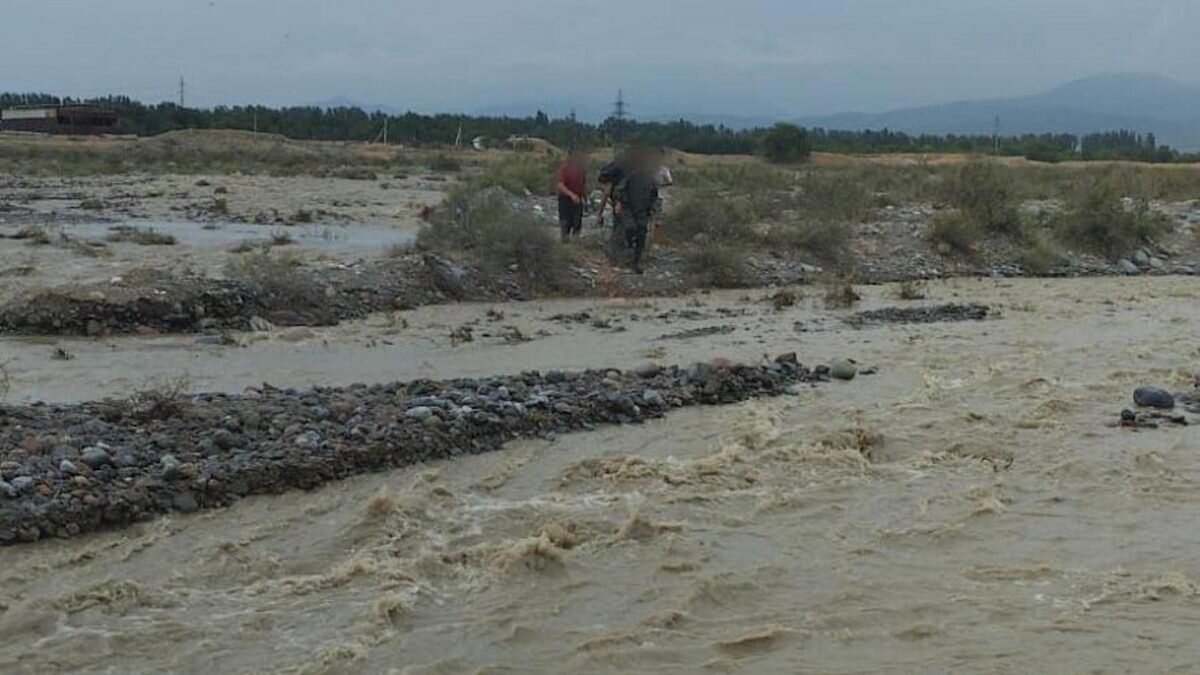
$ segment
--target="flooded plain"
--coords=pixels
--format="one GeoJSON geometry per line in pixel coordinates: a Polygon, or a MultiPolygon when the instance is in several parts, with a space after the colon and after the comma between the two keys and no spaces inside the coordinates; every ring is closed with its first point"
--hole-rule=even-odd
{"type": "Polygon", "coordinates": [[[1200,621],[1200,459],[1196,426],[1133,431],[1112,426],[1139,384],[1189,389],[1200,360],[1198,288],[1190,277],[1070,280],[957,280],[932,284],[926,301],[900,302],[891,287],[866,287],[863,308],[955,302],[987,303],[995,316],[985,321],[850,328],[810,290],[797,306],[776,311],[759,291],[713,293],[664,301],[572,300],[424,308],[324,329],[288,329],[238,336],[237,346],[200,346],[189,336],[0,341],[14,379],[10,399],[64,401],[123,395],[153,378],[187,375],[195,389],[235,391],[267,381],[279,386],[403,380],[726,358],[751,361],[792,350],[808,365],[848,356],[879,373],[807,390],[798,396],[718,408],[681,410],[651,424],[511,444],[501,452],[348,480],[309,492],[248,499],[228,509],[159,519],[121,532],[0,549],[0,670],[7,672],[502,673],[551,672],[1190,672],[1200,656],[1194,636],[1200,621]],[[463,325],[471,327],[472,341],[451,338],[463,325]],[[57,346],[74,358],[51,358],[57,346]]]}

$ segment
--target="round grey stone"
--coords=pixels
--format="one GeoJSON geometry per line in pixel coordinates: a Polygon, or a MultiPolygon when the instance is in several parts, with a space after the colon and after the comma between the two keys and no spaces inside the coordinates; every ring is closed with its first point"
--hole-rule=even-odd
{"type": "Polygon", "coordinates": [[[665,407],[666,403],[662,395],[657,391],[653,389],[648,389],[643,392],[642,399],[643,403],[649,406],[658,408],[665,407]]]}
{"type": "Polygon", "coordinates": [[[851,361],[847,359],[841,359],[831,363],[829,367],[829,373],[832,378],[847,381],[852,380],[856,377],[858,370],[857,366],[851,361]]]}
{"type": "Polygon", "coordinates": [[[1133,397],[1136,404],[1140,406],[1162,409],[1173,409],[1176,403],[1174,397],[1168,392],[1162,389],[1153,387],[1143,387],[1135,390],[1133,397]]]}
{"type": "Polygon", "coordinates": [[[34,478],[27,476],[19,476],[11,480],[11,485],[17,493],[23,493],[31,491],[34,485],[34,478]]]}
{"type": "Polygon", "coordinates": [[[430,406],[419,406],[408,409],[405,414],[408,418],[420,420],[426,419],[434,415],[433,410],[430,406]]]}
{"type": "Polygon", "coordinates": [[[662,367],[655,363],[650,362],[639,365],[633,372],[640,377],[648,379],[656,376],[662,372],[662,367]]]}
{"type": "Polygon", "coordinates": [[[81,459],[83,463],[94,469],[113,464],[111,456],[105,449],[96,446],[92,446],[84,449],[81,454],[81,459]]]}

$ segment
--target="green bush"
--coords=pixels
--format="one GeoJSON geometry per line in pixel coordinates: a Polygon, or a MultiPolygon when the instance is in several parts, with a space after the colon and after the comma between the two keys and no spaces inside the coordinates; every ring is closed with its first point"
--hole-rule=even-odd
{"type": "Polygon", "coordinates": [[[811,143],[806,130],[793,124],[781,122],[776,124],[763,138],[762,145],[763,154],[770,162],[783,164],[803,162],[808,159],[811,153],[811,143]]]}
{"type": "Polygon", "coordinates": [[[416,248],[472,257],[487,273],[498,274],[511,271],[524,280],[540,288],[555,289],[562,287],[564,272],[572,259],[554,227],[549,227],[531,214],[513,209],[502,196],[492,192],[475,192],[468,186],[451,191],[444,206],[432,215],[429,224],[417,234],[416,248]]]}
{"type": "Polygon", "coordinates": [[[1164,216],[1151,210],[1148,199],[1126,197],[1123,175],[1112,173],[1086,182],[1069,201],[1067,209],[1060,218],[1056,228],[1059,238],[1064,244],[1116,260],[1130,253],[1144,243],[1167,232],[1170,228],[1170,221],[1164,216]]]}
{"type": "Polygon", "coordinates": [[[325,311],[328,306],[328,300],[320,285],[312,275],[301,269],[298,259],[292,255],[271,253],[267,248],[235,256],[226,264],[225,277],[244,283],[268,310],[282,310],[303,311],[312,310],[325,311]]]}
{"type": "Polygon", "coordinates": [[[743,202],[740,206],[737,200],[722,197],[710,191],[700,191],[687,196],[665,216],[665,231],[672,240],[680,243],[694,240],[698,238],[713,242],[736,241],[746,240],[750,233],[749,225],[752,219],[752,212],[743,202]]]}
{"type": "Polygon", "coordinates": [[[851,257],[851,241],[854,229],[846,223],[817,221],[796,221],[773,224],[763,237],[763,243],[774,250],[792,253],[797,252],[804,252],[823,260],[834,262],[841,262],[851,257]]]}
{"type": "Polygon", "coordinates": [[[974,161],[963,166],[948,185],[946,198],[949,203],[960,210],[964,216],[975,224],[982,232],[1008,236],[1018,236],[1022,234],[1022,224],[1014,193],[1013,180],[1008,169],[999,163],[988,161],[974,161]]]}
{"type": "Polygon", "coordinates": [[[1049,274],[1064,263],[1064,257],[1057,252],[1045,241],[1039,239],[1023,251],[1020,256],[1019,263],[1027,274],[1035,276],[1044,276],[1049,274]]]}
{"type": "Polygon", "coordinates": [[[808,171],[801,178],[798,191],[794,196],[794,207],[808,217],[844,220],[854,222],[861,222],[870,214],[872,197],[862,181],[854,180],[842,172],[818,171],[808,171]]]}

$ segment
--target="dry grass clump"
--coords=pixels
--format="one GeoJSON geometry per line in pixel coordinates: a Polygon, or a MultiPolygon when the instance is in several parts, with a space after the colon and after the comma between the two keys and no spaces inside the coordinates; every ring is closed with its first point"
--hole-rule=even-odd
{"type": "Polygon", "coordinates": [[[959,213],[943,212],[935,215],[926,233],[927,240],[941,253],[955,253],[968,255],[974,252],[980,233],[976,224],[959,213]]]}
{"type": "Polygon", "coordinates": [[[927,296],[927,285],[924,281],[916,280],[904,280],[896,288],[896,297],[901,300],[911,301],[914,300],[924,300],[927,296]]]}
{"type": "Polygon", "coordinates": [[[687,256],[687,271],[696,283],[702,286],[721,288],[734,288],[744,285],[746,276],[745,263],[746,253],[743,248],[711,242],[696,246],[687,256]]]}
{"type": "Polygon", "coordinates": [[[7,367],[7,362],[0,362],[0,402],[3,402],[7,397],[11,390],[11,385],[12,381],[10,373],[7,367]]]}
{"type": "Polygon", "coordinates": [[[188,402],[185,394],[192,386],[192,381],[189,375],[185,373],[174,377],[163,377],[153,381],[132,393],[125,403],[126,414],[130,417],[145,421],[170,419],[178,416],[184,412],[188,402]]]}
{"type": "Polygon", "coordinates": [[[172,235],[158,232],[154,228],[146,227],[122,226],[111,227],[106,239],[111,243],[128,242],[145,246],[167,246],[177,244],[177,238],[172,235]]]}
{"type": "Polygon", "coordinates": [[[862,298],[855,289],[855,285],[858,281],[856,272],[830,274],[824,281],[825,288],[824,301],[825,307],[829,309],[850,308],[862,298]]]}

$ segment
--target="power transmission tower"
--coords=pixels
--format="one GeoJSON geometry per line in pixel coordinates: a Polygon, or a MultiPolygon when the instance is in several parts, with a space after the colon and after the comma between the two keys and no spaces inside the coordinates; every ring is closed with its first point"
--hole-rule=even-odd
{"type": "Polygon", "coordinates": [[[181,75],[179,81],[179,107],[184,109],[185,105],[185,81],[183,75],[181,75]]]}
{"type": "Polygon", "coordinates": [[[619,89],[617,98],[614,104],[614,112],[611,114],[614,121],[614,136],[618,142],[623,140],[625,123],[628,116],[627,103],[623,96],[623,90],[619,89]]]}

